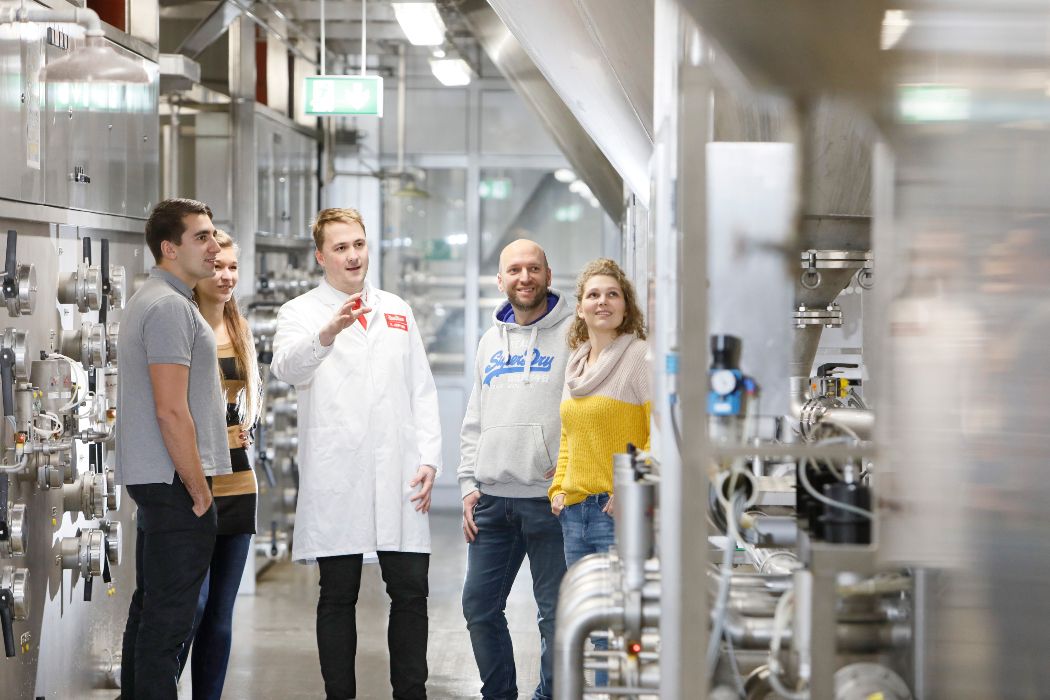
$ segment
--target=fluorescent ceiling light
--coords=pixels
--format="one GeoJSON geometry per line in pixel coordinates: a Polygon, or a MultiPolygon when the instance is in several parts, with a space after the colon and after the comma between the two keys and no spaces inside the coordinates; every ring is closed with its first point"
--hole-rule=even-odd
{"type": "Polygon", "coordinates": [[[907,13],[901,10],[886,10],[884,15],[880,40],[880,48],[883,50],[889,50],[894,48],[899,42],[910,26],[911,22],[907,13]]]}
{"type": "Polygon", "coordinates": [[[570,183],[576,180],[576,175],[572,170],[565,168],[561,168],[554,171],[554,177],[558,182],[565,183],[570,183]]]}
{"type": "Polygon", "coordinates": [[[446,28],[435,2],[394,2],[392,4],[397,20],[410,43],[414,45],[425,45],[430,46],[443,44],[445,38],[446,28]]]}
{"type": "Polygon", "coordinates": [[[430,62],[431,69],[435,77],[445,86],[464,86],[469,84],[471,80],[471,70],[466,61],[461,58],[456,58],[452,59],[447,58],[443,59],[431,59],[430,62]]]}

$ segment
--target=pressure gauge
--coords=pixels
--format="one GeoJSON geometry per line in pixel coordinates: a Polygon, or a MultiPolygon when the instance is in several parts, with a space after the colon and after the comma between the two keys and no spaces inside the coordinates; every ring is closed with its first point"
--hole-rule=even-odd
{"type": "Polygon", "coordinates": [[[737,375],[731,370],[723,369],[712,372],[709,379],[711,388],[717,395],[726,396],[733,393],[736,389],[738,384],[737,375]]]}

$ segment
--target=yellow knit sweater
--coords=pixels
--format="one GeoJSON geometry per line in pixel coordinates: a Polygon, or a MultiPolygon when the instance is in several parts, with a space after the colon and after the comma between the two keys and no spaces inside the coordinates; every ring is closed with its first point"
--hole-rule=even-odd
{"type": "Polygon", "coordinates": [[[589,495],[613,491],[613,454],[626,451],[628,442],[647,450],[649,445],[650,389],[646,342],[630,334],[619,337],[603,351],[592,368],[585,367],[591,344],[586,343],[575,351],[569,360],[566,372],[566,382],[560,407],[561,425],[561,440],[556,471],[549,493],[551,499],[564,493],[566,506],[581,502],[589,495]]]}

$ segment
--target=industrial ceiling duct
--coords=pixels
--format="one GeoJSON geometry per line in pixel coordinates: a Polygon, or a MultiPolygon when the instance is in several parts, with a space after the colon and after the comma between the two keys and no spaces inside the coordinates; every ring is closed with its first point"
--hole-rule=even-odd
{"type": "Polygon", "coordinates": [[[652,100],[653,2],[593,2],[582,0],[567,8],[564,3],[545,1],[522,5],[499,1],[459,0],[455,3],[493,62],[540,117],[574,168],[614,220],[622,218],[625,183],[644,205],[649,197],[648,164],[652,149],[652,100]]]}
{"type": "Polygon", "coordinates": [[[534,0],[526,4],[509,0],[490,0],[491,6],[575,118],[620,175],[626,185],[643,206],[647,207],[650,193],[649,164],[653,149],[652,126],[652,103],[654,27],[654,8],[651,0],[575,0],[571,5],[561,0],[534,0]]]}

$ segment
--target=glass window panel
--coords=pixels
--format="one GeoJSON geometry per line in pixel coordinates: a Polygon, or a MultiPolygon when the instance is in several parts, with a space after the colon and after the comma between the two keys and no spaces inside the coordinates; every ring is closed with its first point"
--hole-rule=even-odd
{"type": "Polygon", "coordinates": [[[464,371],[464,296],[468,237],[466,222],[466,171],[462,169],[433,169],[425,172],[425,177],[413,185],[393,181],[388,183],[384,198],[384,223],[382,241],[382,287],[406,299],[412,308],[426,347],[432,370],[436,374],[462,375],[464,371]]]}
{"type": "Polygon", "coordinates": [[[481,132],[480,137],[481,153],[488,154],[550,155],[560,155],[560,151],[539,119],[528,117],[531,113],[528,107],[513,90],[486,90],[481,92],[481,132]]]}

